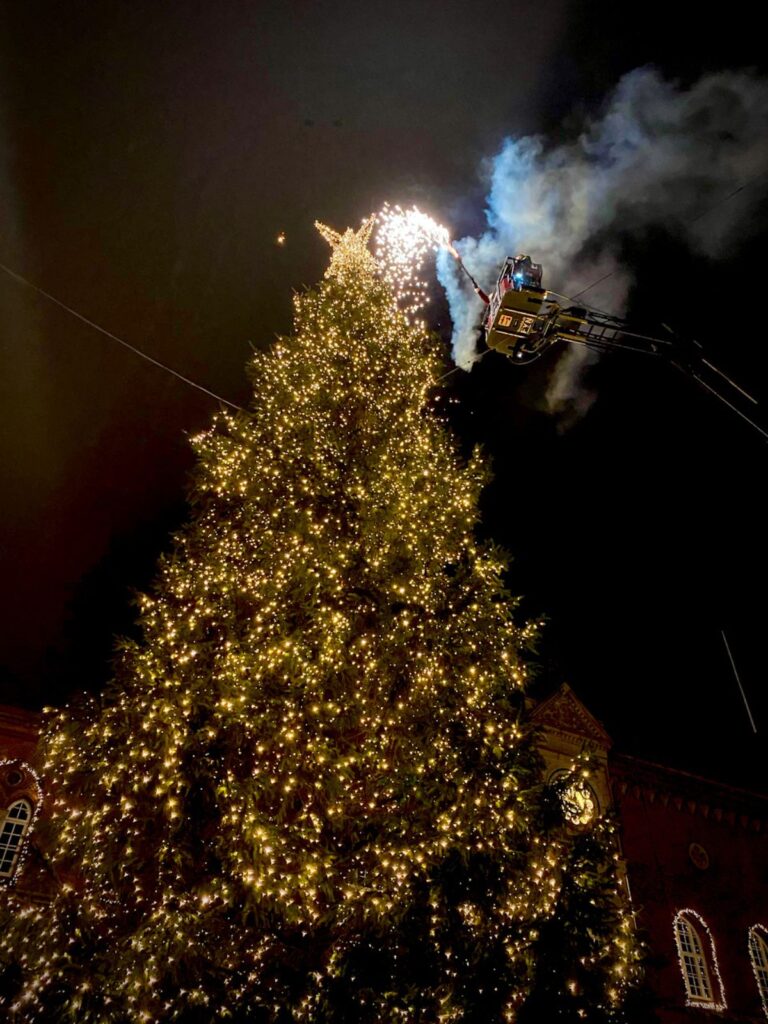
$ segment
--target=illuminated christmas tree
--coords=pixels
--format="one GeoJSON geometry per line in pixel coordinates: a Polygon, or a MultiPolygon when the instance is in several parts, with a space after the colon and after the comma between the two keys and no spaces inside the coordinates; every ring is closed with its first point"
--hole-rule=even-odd
{"type": "Polygon", "coordinates": [[[640,951],[633,921],[617,891],[617,867],[619,852],[615,826],[609,815],[597,818],[578,800],[579,792],[588,791],[589,758],[584,758],[571,772],[564,774],[541,795],[542,822],[551,838],[560,831],[559,867],[560,876],[553,908],[540,922],[531,953],[534,966],[532,982],[525,1001],[514,1021],[518,1024],[601,1022],[629,1020],[645,1024],[655,1020],[646,992],[638,987],[640,951]],[[572,827],[562,835],[563,814],[572,827]]]}
{"type": "MultiPolygon", "coordinates": [[[[515,624],[501,556],[473,536],[485,473],[479,456],[463,461],[435,405],[436,382],[443,371],[439,343],[403,316],[367,248],[372,221],[356,232],[320,231],[333,247],[331,263],[320,288],[297,297],[295,333],[252,361],[254,396],[251,414],[223,414],[194,442],[199,459],[192,497],[193,518],[164,562],[154,592],[141,601],[142,640],[127,645],[107,694],[50,716],[43,741],[43,776],[52,800],[40,841],[58,883],[51,905],[10,908],[0,941],[10,1008],[21,1021],[437,1022],[514,1020],[537,979],[543,924],[569,917],[563,870],[573,838],[543,801],[539,761],[524,725],[524,650],[536,629],[515,624]]],[[[606,914],[589,1020],[621,1020],[617,1006],[634,962],[611,874],[606,914]]]]}

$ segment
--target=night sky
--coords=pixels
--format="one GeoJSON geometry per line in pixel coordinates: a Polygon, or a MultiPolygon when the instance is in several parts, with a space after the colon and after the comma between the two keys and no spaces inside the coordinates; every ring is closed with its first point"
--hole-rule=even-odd
{"type": "MultiPolygon", "coordinates": [[[[235,403],[249,402],[244,365],[251,351],[290,329],[291,291],[319,280],[328,250],[311,225],[316,218],[342,229],[388,201],[418,205],[451,226],[454,237],[481,231],[489,161],[505,136],[541,132],[553,143],[574,132],[625,72],[649,63],[683,84],[724,68],[766,70],[763,41],[738,18],[694,23],[671,4],[545,1],[512,3],[158,2],[25,2],[2,3],[0,45],[0,260],[87,317],[235,403]]],[[[550,620],[539,659],[538,693],[568,680],[626,752],[755,788],[768,785],[764,754],[768,717],[764,665],[767,565],[764,491],[768,445],[679,374],[632,356],[605,358],[592,373],[599,398],[584,420],[566,430],[540,410],[551,359],[521,370],[491,355],[471,371],[451,375],[462,444],[482,443],[497,475],[483,499],[484,531],[511,551],[510,589],[525,595],[521,611],[550,620]],[[754,737],[719,634],[726,630],[759,731],[754,737]]],[[[148,586],[170,532],[185,519],[185,481],[193,462],[186,438],[207,425],[218,404],[128,352],[0,272],[0,470],[3,615],[0,637],[0,701],[32,707],[62,702],[77,689],[97,690],[108,679],[113,637],[132,628],[132,592],[148,586]]],[[[629,313],[686,331],[768,404],[768,334],[762,308],[768,211],[762,203],[738,244],[721,261],[695,257],[662,228],[624,243],[622,258],[635,274],[629,313]]],[[[451,330],[438,300],[433,324],[447,340],[451,330]]]]}

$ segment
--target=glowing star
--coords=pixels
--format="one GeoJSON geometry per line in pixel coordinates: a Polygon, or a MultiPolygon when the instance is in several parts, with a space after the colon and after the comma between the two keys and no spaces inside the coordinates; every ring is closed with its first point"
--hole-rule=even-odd
{"type": "Polygon", "coordinates": [[[278,246],[284,246],[286,241],[286,237],[285,232],[281,231],[276,237],[275,241],[278,246]]]}
{"type": "Polygon", "coordinates": [[[441,248],[445,248],[459,258],[450,241],[448,230],[416,207],[406,210],[398,206],[391,207],[386,203],[377,216],[377,227],[375,247],[377,260],[382,277],[395,293],[400,307],[410,319],[423,310],[428,301],[427,282],[421,275],[425,257],[441,248]]]}
{"type": "Polygon", "coordinates": [[[364,219],[358,231],[349,228],[342,234],[318,221],[314,224],[321,235],[331,246],[333,250],[329,266],[324,277],[344,279],[351,274],[358,274],[362,271],[376,272],[376,263],[368,248],[368,245],[376,218],[375,213],[364,219]]]}

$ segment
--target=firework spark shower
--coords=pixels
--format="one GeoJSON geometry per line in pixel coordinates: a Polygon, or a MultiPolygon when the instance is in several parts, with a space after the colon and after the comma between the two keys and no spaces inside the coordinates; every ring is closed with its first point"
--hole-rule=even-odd
{"type": "Polygon", "coordinates": [[[385,281],[392,287],[400,306],[409,318],[414,318],[421,314],[429,301],[427,280],[422,276],[425,261],[429,255],[443,249],[456,254],[450,241],[448,230],[414,206],[407,210],[386,204],[377,215],[377,228],[375,236],[375,255],[385,281]]]}

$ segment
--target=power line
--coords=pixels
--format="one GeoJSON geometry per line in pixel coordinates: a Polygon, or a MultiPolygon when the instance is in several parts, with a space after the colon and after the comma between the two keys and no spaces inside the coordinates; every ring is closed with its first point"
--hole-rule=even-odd
{"type": "Polygon", "coordinates": [[[224,398],[180,373],[171,367],[117,336],[81,314],[54,296],[0,262],[0,269],[19,283],[36,292],[74,317],[108,338],[115,342],[152,364],[160,368],[193,388],[200,391],[219,402],[241,412],[247,412],[244,408],[235,403],[224,398]]]}
{"type": "Polygon", "coordinates": [[[744,703],[753,733],[757,734],[757,727],[748,702],[747,697],[740,679],[732,653],[726,637],[725,631],[721,629],[721,634],[731,665],[736,681],[744,703]]]}

